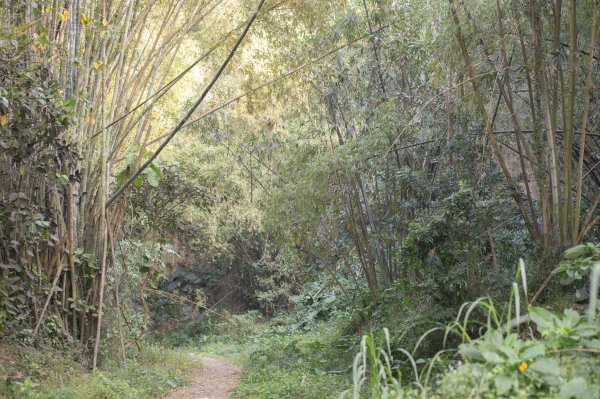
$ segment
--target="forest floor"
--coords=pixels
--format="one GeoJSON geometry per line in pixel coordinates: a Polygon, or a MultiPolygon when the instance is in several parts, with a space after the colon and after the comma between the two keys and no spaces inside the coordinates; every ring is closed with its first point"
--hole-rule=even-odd
{"type": "MultiPolygon", "coordinates": [[[[310,331],[300,331],[275,324],[274,320],[245,327],[238,324],[236,329],[222,329],[214,335],[204,333],[174,332],[162,342],[163,347],[198,353],[204,358],[224,359],[226,363],[241,366],[241,377],[233,382],[232,398],[260,398],[283,399],[293,398],[314,399],[336,397],[353,385],[351,372],[353,356],[356,350],[353,344],[361,338],[353,336],[352,343],[345,343],[341,349],[338,332],[333,323],[314,324],[310,331]],[[233,335],[227,334],[233,330],[233,335]]],[[[193,377],[188,374],[188,386],[194,386],[193,377]]],[[[168,399],[179,398],[178,394],[181,390],[173,393],[168,399]]],[[[206,397],[199,395],[183,397],[197,399],[206,397]]]]}
{"type": "Polygon", "coordinates": [[[241,378],[241,367],[232,364],[219,359],[207,357],[201,357],[192,353],[191,357],[198,361],[199,365],[189,376],[190,381],[188,385],[180,388],[165,397],[165,399],[226,399],[230,397],[231,393],[241,378]]]}

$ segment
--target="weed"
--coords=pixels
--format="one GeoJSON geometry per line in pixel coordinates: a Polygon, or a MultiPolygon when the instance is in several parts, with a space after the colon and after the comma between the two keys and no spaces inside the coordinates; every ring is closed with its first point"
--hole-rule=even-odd
{"type": "Polygon", "coordinates": [[[198,365],[183,351],[166,350],[158,346],[144,345],[141,353],[132,353],[127,367],[122,367],[115,363],[110,362],[104,370],[94,373],[90,373],[75,362],[73,358],[65,358],[63,352],[28,349],[13,364],[27,367],[24,371],[15,370],[17,377],[8,381],[0,389],[0,397],[30,399],[82,399],[115,398],[132,399],[153,398],[186,383],[185,372],[198,365]]]}

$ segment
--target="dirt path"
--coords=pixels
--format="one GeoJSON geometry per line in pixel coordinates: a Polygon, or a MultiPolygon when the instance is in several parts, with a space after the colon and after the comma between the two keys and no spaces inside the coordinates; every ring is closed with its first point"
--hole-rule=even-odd
{"type": "Polygon", "coordinates": [[[198,361],[202,363],[202,367],[193,372],[190,376],[191,382],[188,386],[177,389],[163,399],[225,399],[229,398],[232,391],[239,381],[241,373],[241,368],[218,359],[197,356],[198,361]]]}

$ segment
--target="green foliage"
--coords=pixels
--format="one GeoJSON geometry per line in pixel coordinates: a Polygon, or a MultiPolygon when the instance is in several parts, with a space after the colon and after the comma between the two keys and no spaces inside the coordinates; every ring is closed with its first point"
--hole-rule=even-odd
{"type": "Polygon", "coordinates": [[[165,230],[176,236],[178,241],[185,237],[190,239],[182,249],[183,256],[172,262],[173,266],[179,269],[169,273],[166,279],[159,282],[158,288],[173,297],[160,295],[151,298],[156,320],[161,321],[169,317],[177,319],[182,322],[187,322],[192,315],[196,292],[202,292],[208,304],[218,302],[222,308],[229,306],[233,309],[258,309],[265,315],[272,315],[278,310],[289,308],[292,304],[291,297],[299,292],[301,284],[304,280],[306,266],[295,251],[285,245],[281,247],[273,245],[263,228],[262,221],[263,213],[249,204],[226,200],[213,204],[209,212],[195,204],[176,218],[176,223],[190,223],[181,229],[165,223],[165,230]],[[186,298],[188,302],[184,303],[174,300],[175,296],[186,298]]]}
{"type": "Polygon", "coordinates": [[[522,390],[522,386],[533,385],[540,385],[555,378],[558,365],[555,361],[544,356],[546,352],[545,344],[532,341],[524,341],[518,338],[517,334],[504,334],[497,330],[490,330],[481,338],[470,344],[461,344],[459,352],[463,360],[472,364],[472,369],[483,368],[476,373],[492,376],[491,382],[499,396],[509,395],[522,390]]]}
{"type": "Polygon", "coordinates": [[[326,336],[302,336],[292,335],[275,342],[271,342],[267,347],[266,342],[258,344],[246,364],[247,366],[242,382],[235,392],[235,398],[257,397],[264,398],[292,398],[299,397],[313,399],[334,396],[343,389],[345,382],[345,371],[337,353],[331,350],[331,344],[326,336]]]}
{"type": "Polygon", "coordinates": [[[560,349],[578,347],[600,350],[600,321],[589,322],[576,311],[572,309],[565,309],[562,316],[558,315],[540,307],[530,307],[530,313],[531,319],[535,322],[538,330],[541,334],[549,348],[556,349],[560,349]]]}
{"type": "Polygon", "coordinates": [[[0,34],[0,57],[3,61],[0,65],[0,147],[3,182],[0,191],[0,332],[31,327],[33,302],[38,306],[48,287],[48,277],[45,273],[45,262],[35,255],[39,249],[57,246],[59,238],[47,208],[46,197],[36,192],[42,185],[59,186],[61,191],[68,181],[74,182],[80,180],[79,172],[69,175],[64,174],[68,166],[72,166],[78,161],[79,155],[75,147],[64,140],[63,133],[74,123],[75,115],[73,108],[74,100],[64,100],[60,85],[49,77],[50,71],[42,65],[24,63],[23,57],[29,43],[27,36],[21,29],[10,29],[8,24],[0,34]],[[35,181],[36,188],[32,191],[28,184],[35,181]]]}
{"type": "MultiPolygon", "coordinates": [[[[504,309],[496,301],[510,290],[516,254],[538,258],[531,271],[535,283],[546,278],[545,259],[560,240],[553,225],[565,205],[565,226],[576,219],[569,216],[571,194],[564,197],[564,205],[549,194],[561,194],[564,184],[558,179],[559,193],[547,184],[546,146],[539,133],[548,114],[553,126],[565,101],[557,101],[565,87],[558,49],[529,53],[529,47],[551,40],[550,32],[561,32],[559,12],[531,11],[530,20],[521,14],[518,2],[498,2],[511,29],[506,39],[493,32],[498,23],[494,2],[456,2],[478,79],[468,76],[456,54],[455,27],[448,18],[448,8],[422,0],[294,1],[262,13],[252,31],[256,36],[226,71],[232,75],[207,98],[207,110],[239,91],[245,92],[242,107],[221,111],[190,125],[135,179],[125,201],[110,210],[117,260],[107,269],[106,314],[124,316],[128,344],[144,333],[148,314],[162,328],[185,327],[168,335],[168,343],[174,346],[207,346],[210,339],[236,350],[249,368],[239,389],[238,397],[324,397],[338,390],[348,376],[348,353],[361,351],[354,364],[355,396],[582,396],[596,389],[589,370],[598,370],[589,350],[597,350],[596,294],[587,321],[572,309],[560,315],[535,307],[528,312],[540,335],[512,332],[513,297],[504,309]],[[481,138],[481,114],[494,108],[492,124],[499,142],[513,152],[525,151],[529,166],[521,169],[505,147],[510,170],[504,172],[516,181],[508,187],[487,144],[491,137],[481,138]],[[520,88],[514,92],[517,115],[507,111],[508,99],[496,95],[511,80],[523,87],[527,80],[530,97],[520,88]],[[534,133],[523,138],[502,131],[519,121],[534,133]],[[509,56],[512,66],[500,65],[499,47],[522,48],[509,56]],[[530,234],[523,220],[527,214],[544,234],[530,234]],[[551,101],[539,101],[536,89],[549,87],[551,101]],[[538,18],[543,31],[539,41],[530,27],[538,18]],[[516,210],[511,197],[527,202],[521,215],[516,210]],[[448,357],[447,348],[459,343],[457,357],[448,357]],[[377,338],[365,331],[392,328],[377,338]],[[474,97],[467,88],[471,82],[482,92],[474,97]],[[524,192],[525,181],[533,186],[534,198],[524,192]],[[583,353],[577,360],[568,357],[575,350],[583,353]],[[301,73],[284,73],[301,65],[301,73]],[[482,98],[485,103],[474,107],[473,100],[482,98]]],[[[49,281],[62,261],[66,265],[65,244],[57,245],[77,218],[77,244],[74,269],[67,267],[40,333],[41,342],[65,348],[72,340],[69,329],[84,340],[92,335],[97,307],[98,250],[105,247],[98,233],[99,181],[97,118],[121,114],[109,102],[127,110],[246,17],[247,0],[217,12],[207,11],[213,21],[179,29],[161,38],[152,34],[167,15],[196,21],[194,14],[203,7],[179,1],[173,13],[144,3],[123,18],[100,21],[98,16],[43,9],[44,1],[9,2],[20,10],[5,24],[16,28],[0,33],[0,149],[3,172],[0,192],[0,332],[15,332],[14,341],[31,346],[33,335],[30,327],[48,293],[49,281]],[[108,74],[105,60],[95,61],[100,46],[117,55],[122,35],[150,39],[147,46],[122,48],[115,75],[140,79],[117,85],[108,74]],[[62,79],[79,72],[75,89],[81,94],[65,99],[52,73],[62,79]],[[76,216],[66,215],[66,200],[75,186],[76,216]],[[49,53],[52,67],[32,66],[28,60],[49,53]],[[167,56],[145,64],[144,56],[157,50],[167,56]],[[44,22],[21,21],[21,10],[44,22]],[[76,146],[84,150],[87,159],[80,159],[76,146]]],[[[132,176],[136,168],[153,154],[139,145],[140,137],[155,138],[148,130],[176,120],[191,103],[204,72],[184,78],[190,85],[166,94],[168,105],[155,101],[145,103],[160,110],[150,119],[150,107],[112,124],[108,133],[115,188],[132,176]],[[118,164],[112,156],[126,154],[118,164]]],[[[80,395],[138,397],[161,393],[163,386],[180,384],[169,372],[139,371],[144,360],[114,379],[111,369],[86,380],[89,390],[80,395]]],[[[586,244],[567,251],[557,271],[576,284],[580,301],[589,297],[585,284],[592,264],[600,259],[598,245],[586,244]]],[[[111,350],[119,345],[121,318],[107,316],[102,328],[101,361],[109,365],[111,350]]],[[[579,5],[578,48],[589,35],[591,4],[579,5]]],[[[36,378],[19,378],[11,389],[20,395],[35,395],[41,390],[36,378]]],[[[584,198],[596,198],[599,169],[586,171],[584,198]]],[[[515,323],[520,324],[519,287],[513,284],[515,323]]],[[[78,397],[79,385],[66,386],[57,395],[78,397]]],[[[216,62],[226,46],[212,48],[206,63],[216,62]]],[[[593,154],[598,144],[589,138],[583,147],[593,154]]],[[[567,145],[570,127],[563,127],[567,145]]]]}
{"type": "MultiPolygon", "coordinates": [[[[377,341],[372,332],[362,337],[360,351],[356,356],[353,363],[353,388],[352,397],[358,399],[361,395],[361,391],[367,382],[370,389],[368,396],[376,398],[390,398],[398,396],[401,391],[401,375],[399,371],[396,375],[394,368],[394,360],[391,348],[389,331],[387,328],[382,331],[377,341]]],[[[409,358],[413,365],[415,364],[414,360],[410,354],[408,354],[409,358]]],[[[418,375],[415,376],[418,384],[418,375]]]]}
{"type": "MultiPolygon", "coordinates": [[[[417,363],[407,351],[406,354],[413,366],[418,389],[401,384],[401,376],[395,373],[394,360],[389,344],[389,332],[377,342],[371,333],[364,337],[361,351],[356,357],[354,367],[354,398],[362,397],[368,385],[370,393],[365,397],[380,398],[398,398],[411,397],[444,398],[450,395],[457,398],[507,398],[593,398],[600,393],[600,388],[595,381],[594,374],[600,364],[595,356],[562,356],[556,351],[554,342],[550,340],[524,340],[514,333],[504,334],[499,330],[489,330],[485,335],[469,344],[463,344],[458,348],[462,360],[458,362],[438,355],[426,362],[421,371],[417,372],[417,363]],[[441,374],[432,382],[430,375],[435,362],[446,364],[451,370],[440,368],[441,374]]],[[[577,350],[579,346],[563,345],[562,350],[577,350]]],[[[600,326],[595,325],[593,335],[596,339],[600,334],[600,326]]]]}
{"type": "Polygon", "coordinates": [[[594,264],[600,260],[600,245],[591,243],[586,243],[571,248],[565,251],[564,258],[553,272],[562,274],[564,278],[561,282],[564,285],[575,285],[576,289],[575,297],[579,300],[584,300],[590,297],[588,281],[589,283],[590,272],[594,264]]]}
{"type": "Polygon", "coordinates": [[[431,283],[430,291],[441,303],[457,306],[466,300],[472,300],[486,293],[497,295],[510,284],[510,278],[505,271],[509,263],[513,263],[517,256],[516,249],[525,247],[520,239],[524,230],[519,226],[506,225],[496,230],[491,237],[489,232],[498,216],[506,217],[505,203],[497,197],[490,197],[485,188],[469,188],[463,180],[459,185],[459,190],[433,203],[430,208],[409,225],[407,237],[400,251],[404,268],[415,273],[426,273],[431,283]],[[496,247],[496,264],[492,266],[490,248],[492,238],[496,247]]]}
{"type": "MultiPolygon", "coordinates": [[[[153,153],[149,151],[140,151],[140,147],[133,147],[128,150],[125,156],[120,170],[117,171],[116,176],[116,181],[117,185],[121,185],[125,181],[130,178],[132,174],[136,171],[138,167],[153,155],[153,153]]],[[[133,183],[136,188],[142,187],[143,179],[152,187],[156,189],[163,178],[163,173],[160,166],[154,161],[142,172],[142,177],[138,176],[133,183]]]]}
{"type": "Polygon", "coordinates": [[[327,281],[318,280],[320,281],[307,285],[301,294],[291,297],[294,304],[294,315],[293,322],[288,325],[291,330],[308,331],[315,327],[319,322],[328,321],[337,316],[342,312],[344,312],[343,305],[334,291],[323,289],[323,285],[327,285],[327,281]]]}
{"type": "Polygon", "coordinates": [[[183,327],[166,333],[157,335],[158,340],[164,339],[168,345],[174,347],[201,347],[208,344],[213,340],[220,342],[232,342],[250,336],[257,335],[264,330],[264,323],[265,321],[258,311],[250,311],[240,314],[232,314],[224,309],[219,311],[205,312],[193,322],[187,324],[183,327]]]}
{"type": "MultiPolygon", "coordinates": [[[[503,317],[499,312],[491,299],[482,298],[472,304],[464,304],[455,322],[447,324],[444,335],[455,334],[465,341],[457,347],[460,361],[448,356],[448,350],[441,351],[424,363],[420,371],[412,355],[402,350],[407,355],[414,370],[416,387],[401,385],[401,376],[395,373],[393,354],[387,329],[377,342],[372,333],[363,337],[363,343],[354,363],[354,384],[353,397],[358,398],[365,392],[363,387],[368,386],[371,393],[366,397],[381,398],[425,397],[430,398],[444,398],[451,395],[457,398],[592,398],[600,395],[600,388],[596,376],[600,361],[594,354],[598,351],[600,332],[600,323],[591,312],[587,320],[572,309],[565,310],[562,316],[539,307],[530,307],[529,314],[542,339],[532,335],[526,337],[512,331],[510,301],[503,317]],[[485,329],[483,336],[474,338],[470,325],[485,329]],[[484,323],[473,317],[477,308],[484,310],[484,323]],[[449,368],[442,368],[435,372],[435,363],[444,364],[449,368]]],[[[422,336],[417,345],[428,337],[428,332],[422,336]]],[[[514,306],[519,309],[518,299],[514,306]]]]}
{"type": "Polygon", "coordinates": [[[234,319],[212,327],[212,335],[195,335],[193,340],[186,340],[186,346],[210,355],[223,357],[243,365],[244,369],[241,382],[234,392],[233,398],[270,398],[274,399],[295,398],[320,399],[326,397],[334,397],[342,391],[346,385],[349,377],[348,365],[351,360],[352,352],[346,344],[340,340],[333,325],[321,323],[309,332],[290,331],[286,328],[281,328],[285,321],[274,319],[270,322],[254,320],[252,327],[250,318],[246,318],[242,326],[239,319],[234,319]]]}
{"type": "Polygon", "coordinates": [[[144,344],[142,352],[130,352],[128,366],[125,368],[116,363],[109,364],[107,368],[92,374],[80,364],[81,360],[66,352],[34,350],[30,349],[15,356],[8,369],[3,369],[3,374],[12,376],[14,372],[20,373],[21,377],[13,377],[0,386],[0,396],[8,398],[31,399],[86,399],[117,398],[136,399],[156,397],[186,383],[185,373],[194,367],[198,367],[198,362],[190,358],[187,353],[144,344]]]}
{"type": "Polygon", "coordinates": [[[254,281],[255,290],[253,298],[258,304],[260,310],[266,315],[273,315],[280,311],[291,308],[294,296],[300,289],[305,273],[303,270],[305,266],[294,251],[287,247],[283,247],[277,251],[267,252],[260,260],[253,262],[252,269],[248,272],[254,281]]]}

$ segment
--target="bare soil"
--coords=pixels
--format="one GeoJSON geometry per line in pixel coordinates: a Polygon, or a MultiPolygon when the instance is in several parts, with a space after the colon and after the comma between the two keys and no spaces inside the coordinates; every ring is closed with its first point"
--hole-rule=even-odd
{"type": "Polygon", "coordinates": [[[230,397],[231,393],[239,381],[241,374],[241,367],[230,364],[222,360],[213,358],[194,356],[202,365],[190,375],[191,382],[188,386],[182,387],[172,392],[163,399],[226,399],[230,397]]]}

